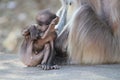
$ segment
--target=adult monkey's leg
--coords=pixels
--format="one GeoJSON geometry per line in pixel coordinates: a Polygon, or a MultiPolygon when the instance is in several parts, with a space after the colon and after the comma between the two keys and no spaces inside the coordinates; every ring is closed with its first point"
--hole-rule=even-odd
{"type": "Polygon", "coordinates": [[[56,28],[57,28],[58,32],[57,31],[58,35],[58,36],[55,42],[55,49],[57,53],[57,56],[62,58],[65,57],[66,57],[67,47],[67,40],[69,31],[68,30],[69,22],[66,26],[67,20],[67,15],[68,5],[67,0],[61,0],[62,4],[62,8],[61,6],[60,10],[58,10],[57,14],[60,18],[60,20],[56,28]]]}
{"type": "Polygon", "coordinates": [[[67,1],[65,0],[61,0],[62,6],[58,11],[56,14],[58,14],[56,15],[60,17],[60,20],[58,24],[55,28],[57,29],[57,34],[59,35],[63,29],[66,24],[67,18],[66,20],[67,16],[67,10],[68,6],[67,5],[67,1]]]}

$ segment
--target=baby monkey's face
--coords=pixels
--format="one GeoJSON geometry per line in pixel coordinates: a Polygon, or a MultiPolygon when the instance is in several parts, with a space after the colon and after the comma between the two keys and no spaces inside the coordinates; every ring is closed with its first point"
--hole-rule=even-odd
{"type": "Polygon", "coordinates": [[[45,24],[41,26],[39,25],[37,26],[38,30],[41,30],[39,31],[45,32],[47,29],[49,25],[45,25],[45,24]]]}
{"type": "Polygon", "coordinates": [[[37,17],[37,19],[38,29],[42,31],[43,32],[45,32],[49,26],[51,22],[53,19],[50,19],[50,17],[46,15],[41,15],[37,17]]]}

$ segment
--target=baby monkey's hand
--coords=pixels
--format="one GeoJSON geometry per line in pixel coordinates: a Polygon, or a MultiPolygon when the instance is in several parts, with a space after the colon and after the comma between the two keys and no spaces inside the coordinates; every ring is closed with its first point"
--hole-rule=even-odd
{"type": "Polygon", "coordinates": [[[37,27],[39,25],[35,24],[32,24],[29,29],[30,33],[31,40],[36,40],[39,36],[39,31],[37,27]]]}
{"type": "Polygon", "coordinates": [[[30,25],[25,29],[22,31],[22,34],[25,38],[30,37],[31,40],[36,40],[38,38],[39,34],[39,30],[37,28],[37,24],[32,24],[30,25]]]}
{"type": "Polygon", "coordinates": [[[59,21],[59,17],[57,16],[56,18],[52,20],[51,24],[57,25],[59,21]]]}
{"type": "Polygon", "coordinates": [[[59,17],[57,16],[56,18],[52,20],[51,24],[49,25],[50,31],[50,32],[54,32],[55,30],[55,25],[57,25],[59,21],[59,17]]]}
{"type": "Polygon", "coordinates": [[[22,36],[28,36],[30,33],[28,28],[24,28],[22,31],[22,36]]]}

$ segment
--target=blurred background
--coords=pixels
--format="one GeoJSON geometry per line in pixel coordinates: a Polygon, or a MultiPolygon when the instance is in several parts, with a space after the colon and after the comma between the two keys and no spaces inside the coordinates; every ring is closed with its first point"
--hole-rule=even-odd
{"type": "Polygon", "coordinates": [[[60,8],[61,4],[59,0],[0,0],[0,53],[16,53],[18,52],[19,44],[20,46],[22,39],[23,41],[23,38],[21,34],[21,30],[28,25],[31,24],[35,23],[35,17],[36,15],[40,10],[48,8],[49,9],[53,12],[56,13],[56,11],[60,8]]]}

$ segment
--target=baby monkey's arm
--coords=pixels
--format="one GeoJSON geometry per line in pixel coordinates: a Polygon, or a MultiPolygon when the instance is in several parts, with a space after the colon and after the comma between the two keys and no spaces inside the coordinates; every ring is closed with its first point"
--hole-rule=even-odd
{"type": "Polygon", "coordinates": [[[59,17],[55,17],[57,18],[53,19],[47,30],[46,30],[44,34],[41,38],[43,39],[49,35],[50,33],[55,31],[55,25],[57,25],[59,21],[59,17]]]}

